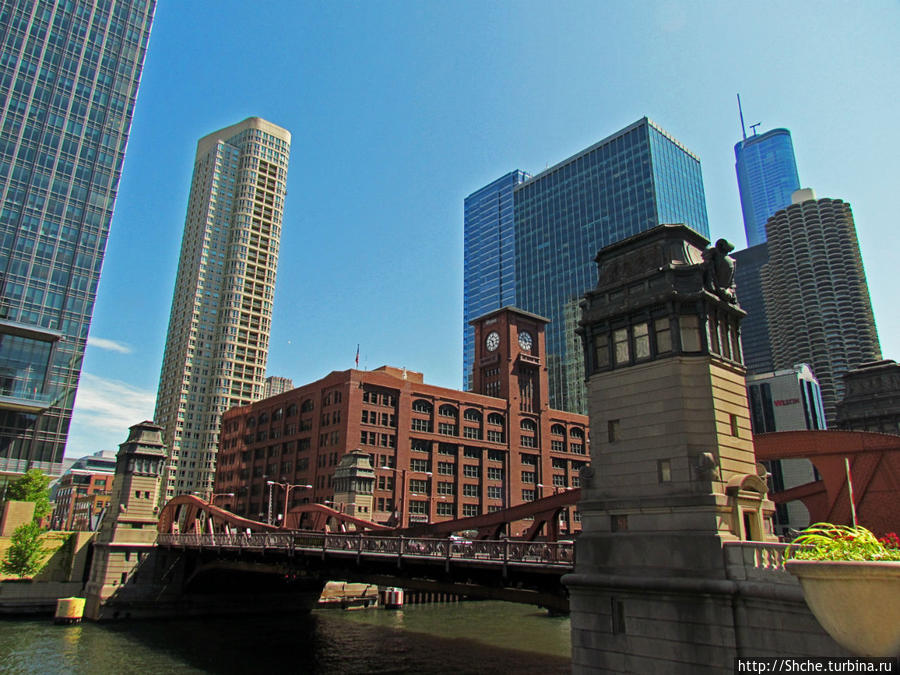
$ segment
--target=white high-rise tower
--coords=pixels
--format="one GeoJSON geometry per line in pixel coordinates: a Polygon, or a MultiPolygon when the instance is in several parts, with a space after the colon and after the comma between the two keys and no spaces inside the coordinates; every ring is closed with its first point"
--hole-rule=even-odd
{"type": "Polygon", "coordinates": [[[841,199],[819,198],[808,188],[793,192],[791,205],[776,212],[766,223],[769,258],[761,273],[766,312],[768,318],[774,368],[781,370],[798,363],[809,364],[820,384],[826,419],[829,428],[837,424],[836,407],[844,395],[843,374],[869,362],[880,360],[881,350],[853,216],[850,205],[841,199]]]}
{"type": "Polygon", "coordinates": [[[198,145],[156,405],[155,421],[164,428],[164,440],[170,454],[159,499],[166,501],[176,494],[212,491],[221,413],[232,407],[244,405],[260,398],[263,394],[291,138],[290,132],[255,116],[201,138],[198,145]]]}

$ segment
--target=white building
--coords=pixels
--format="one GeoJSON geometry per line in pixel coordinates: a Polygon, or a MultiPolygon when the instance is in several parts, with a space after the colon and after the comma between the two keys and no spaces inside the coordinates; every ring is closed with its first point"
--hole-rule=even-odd
{"type": "Polygon", "coordinates": [[[820,383],[826,418],[834,427],[837,403],[844,397],[843,374],[865,363],[881,359],[881,352],[864,269],[850,205],[839,199],[817,198],[811,189],[793,192],[791,205],[775,213],[767,222],[768,262],[762,268],[762,284],[772,349],[773,369],[790,369],[796,363],[809,363],[820,383]]]}
{"type": "MultiPolygon", "coordinates": [[[[791,368],[768,373],[747,376],[746,380],[751,416],[751,424],[754,435],[773,432],[815,430],[826,430],[826,425],[821,388],[811,368],[806,364],[799,364],[791,368]]],[[[786,459],[770,462],[770,487],[775,491],[781,491],[817,480],[814,467],[808,459],[786,459]]],[[[800,530],[810,524],[808,511],[801,501],[794,501],[776,508],[775,527],[781,533],[788,529],[800,530]]]]}
{"type": "Polygon", "coordinates": [[[281,394],[294,388],[292,379],[279,376],[268,376],[265,381],[263,398],[269,398],[281,394]]]}
{"type": "Polygon", "coordinates": [[[254,116],[199,139],[158,392],[155,419],[164,429],[164,442],[170,455],[159,500],[166,501],[176,494],[211,491],[213,483],[221,412],[253,402],[263,396],[291,138],[289,131],[254,116]]]}

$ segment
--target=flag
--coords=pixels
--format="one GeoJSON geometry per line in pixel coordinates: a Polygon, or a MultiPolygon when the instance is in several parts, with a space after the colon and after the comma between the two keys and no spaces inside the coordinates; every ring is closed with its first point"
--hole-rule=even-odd
{"type": "Polygon", "coordinates": [[[359,363],[359,345],[358,343],[357,350],[355,360],[355,364],[358,369],[359,363]]]}

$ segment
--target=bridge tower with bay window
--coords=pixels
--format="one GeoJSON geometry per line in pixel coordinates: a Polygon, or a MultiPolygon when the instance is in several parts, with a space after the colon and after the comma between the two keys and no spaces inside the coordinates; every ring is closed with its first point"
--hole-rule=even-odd
{"type": "Polygon", "coordinates": [[[686,623],[714,632],[721,645],[736,642],[733,601],[725,583],[724,542],[773,541],[771,517],[775,507],[767,497],[765,473],[755,461],[740,340],[740,323],[745,315],[734,298],[732,247],[723,239],[711,247],[703,236],[683,225],[661,225],[601,250],[597,255],[598,283],[584,297],[579,331],[584,347],[592,443],[590,472],[582,482],[582,533],[579,537],[575,572],[564,579],[570,589],[573,621],[573,665],[598,664],[612,670],[668,669],[681,657],[685,663],[710,664],[717,660],[707,639],[683,640],[686,623]],[[649,649],[639,662],[621,663],[623,652],[636,656],[644,647],[649,649]],[[575,637],[578,631],[591,634],[590,644],[575,637]],[[645,631],[655,621],[663,627],[645,631]]]}

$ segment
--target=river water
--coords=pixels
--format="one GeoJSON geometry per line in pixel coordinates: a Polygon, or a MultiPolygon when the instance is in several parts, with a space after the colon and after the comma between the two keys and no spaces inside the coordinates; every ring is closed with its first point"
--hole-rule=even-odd
{"type": "Polygon", "coordinates": [[[56,626],[50,618],[0,620],[0,673],[20,675],[86,674],[255,673],[270,671],[285,673],[570,673],[570,625],[568,617],[553,617],[533,606],[487,601],[452,604],[408,605],[402,610],[370,609],[351,611],[337,609],[317,610],[307,615],[131,621],[97,624],[88,622],[75,626],[56,626]]]}

